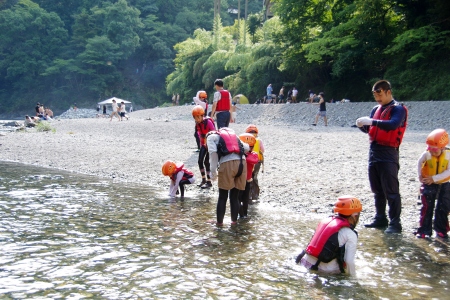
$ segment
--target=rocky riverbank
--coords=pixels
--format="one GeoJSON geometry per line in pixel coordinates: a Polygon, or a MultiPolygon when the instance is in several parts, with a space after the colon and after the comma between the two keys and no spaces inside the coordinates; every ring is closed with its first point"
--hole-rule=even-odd
{"type": "MultiPolygon", "coordinates": [[[[266,148],[264,172],[261,176],[261,201],[303,213],[317,213],[321,216],[331,211],[331,206],[339,195],[352,194],[360,198],[364,204],[363,222],[373,216],[373,202],[367,175],[368,137],[356,128],[351,128],[357,117],[368,115],[375,103],[360,103],[328,104],[329,127],[325,127],[321,122],[315,127],[311,125],[318,106],[302,103],[278,105],[240,105],[236,122],[229,126],[241,134],[250,122],[257,125],[266,148]]],[[[52,122],[53,132],[36,132],[34,128],[24,131],[7,133],[0,137],[1,160],[17,162],[78,172],[116,180],[119,186],[122,182],[134,182],[158,187],[164,194],[168,186],[168,179],[161,175],[161,164],[167,159],[182,161],[199,176],[194,131],[194,123],[190,113],[193,106],[180,106],[136,111],[130,114],[130,120],[120,122],[116,119],[96,118],[94,109],[92,118],[59,119],[52,122]]],[[[429,132],[438,127],[446,128],[448,120],[447,112],[450,107],[450,102],[405,102],[409,108],[409,126],[400,150],[401,156],[400,184],[403,201],[403,221],[406,232],[412,232],[418,221],[417,199],[419,183],[416,177],[416,161],[425,147],[424,141],[429,132]]],[[[217,196],[217,187],[209,191],[199,190],[195,185],[188,187],[187,196],[194,197],[199,194],[217,196]]]]}

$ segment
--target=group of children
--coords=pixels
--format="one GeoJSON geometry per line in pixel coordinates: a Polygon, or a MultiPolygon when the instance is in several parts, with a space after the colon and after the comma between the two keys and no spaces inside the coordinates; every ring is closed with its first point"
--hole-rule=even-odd
{"type": "MultiPolygon", "coordinates": [[[[250,150],[245,154],[247,169],[245,190],[239,191],[239,201],[240,205],[239,212],[239,216],[244,219],[248,214],[248,206],[250,199],[257,200],[259,196],[259,186],[257,177],[264,159],[264,147],[262,142],[258,137],[258,128],[253,124],[246,127],[246,132],[238,136],[240,141],[248,145],[250,150]]],[[[201,176],[201,182],[197,185],[203,189],[208,189],[212,187],[210,157],[206,141],[208,133],[217,132],[214,120],[207,115],[208,102],[207,101],[207,93],[204,91],[199,91],[193,100],[197,105],[192,109],[192,113],[195,123],[195,135],[199,149],[198,164],[201,176]]],[[[183,163],[176,163],[170,160],[163,163],[162,170],[163,175],[170,177],[170,181],[169,196],[174,197],[179,194],[183,198],[186,184],[191,184],[195,182],[195,177],[193,172],[185,168],[183,163]]]]}
{"type": "MultiPolygon", "coordinates": [[[[361,202],[353,196],[341,196],[335,204],[334,210],[337,214],[320,222],[313,237],[305,250],[297,257],[296,261],[311,269],[320,270],[327,272],[345,272],[355,275],[355,266],[354,262],[357,240],[357,235],[354,229],[357,225],[362,207],[361,202]]],[[[446,148],[449,142],[448,133],[443,129],[436,129],[429,134],[426,140],[427,148],[418,159],[418,176],[421,183],[421,198],[422,204],[419,227],[415,232],[416,238],[430,238],[433,228],[438,238],[449,238],[447,233],[450,229],[448,218],[450,210],[450,150],[446,148]],[[433,225],[433,211],[435,216],[433,225]]],[[[258,136],[258,128],[254,125],[249,125],[243,134],[238,136],[239,140],[250,150],[245,153],[246,163],[246,180],[245,189],[239,191],[239,217],[247,218],[249,199],[257,199],[259,192],[257,177],[263,162],[264,147],[258,136]]],[[[213,120],[206,115],[207,104],[195,106],[192,111],[192,115],[195,121],[196,134],[199,140],[200,147],[198,163],[202,179],[199,185],[202,189],[212,187],[207,137],[212,133],[220,133],[221,128],[217,131],[213,120]]],[[[195,183],[195,178],[193,172],[184,168],[184,164],[166,160],[162,167],[162,174],[170,177],[171,181],[169,195],[174,198],[178,193],[184,198],[184,185],[195,183]]],[[[197,94],[200,100],[206,103],[206,92],[202,91],[197,94]]],[[[218,224],[222,224],[223,216],[218,224]]],[[[217,170],[213,170],[215,176],[217,170]]],[[[236,222],[232,219],[232,224],[236,222]]]]}

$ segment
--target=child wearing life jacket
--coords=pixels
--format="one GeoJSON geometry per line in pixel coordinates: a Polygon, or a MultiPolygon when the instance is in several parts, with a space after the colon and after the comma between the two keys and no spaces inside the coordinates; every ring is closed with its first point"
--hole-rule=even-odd
{"type": "Polygon", "coordinates": [[[195,181],[194,173],[189,170],[185,168],[183,163],[177,163],[167,160],[162,166],[162,174],[165,176],[169,176],[171,181],[169,189],[169,197],[175,197],[178,193],[178,187],[180,190],[180,195],[183,199],[184,195],[185,189],[184,185],[194,183],[195,181]]]}
{"type": "Polygon", "coordinates": [[[246,154],[245,152],[247,168],[245,191],[239,191],[239,200],[240,204],[239,215],[240,218],[246,218],[248,214],[248,208],[250,193],[251,182],[253,181],[252,176],[254,165],[258,163],[259,158],[257,153],[252,151],[254,146],[256,142],[256,138],[252,134],[248,133],[244,133],[239,136],[239,139],[244,143],[249,145],[250,149],[246,154]]]}
{"type": "MultiPolygon", "coordinates": [[[[245,132],[253,135],[257,139],[252,150],[258,154],[258,163],[254,165],[252,176],[252,181],[250,189],[250,199],[255,200],[259,199],[260,190],[259,186],[258,175],[262,165],[263,166],[264,160],[264,146],[262,140],[258,136],[258,129],[255,125],[251,124],[246,128],[245,132]]],[[[262,172],[265,170],[262,168],[262,172]]]]}
{"type": "Polygon", "coordinates": [[[210,118],[205,116],[205,110],[200,106],[198,105],[193,108],[192,113],[194,119],[196,124],[196,130],[200,143],[200,149],[198,159],[198,164],[202,178],[202,182],[198,185],[203,189],[206,189],[212,187],[210,175],[210,171],[209,154],[206,145],[206,134],[211,131],[214,131],[215,129],[214,121],[210,118]]]}
{"type": "Polygon", "coordinates": [[[435,205],[435,200],[437,200],[435,212],[434,227],[437,237],[443,238],[447,239],[449,229],[448,216],[450,209],[450,166],[449,162],[450,158],[450,150],[446,149],[449,140],[448,133],[443,129],[436,129],[429,134],[426,140],[427,150],[423,152],[418,161],[418,174],[419,180],[422,184],[420,192],[421,196],[422,206],[420,216],[420,226],[416,232],[416,237],[421,238],[429,238],[432,233],[432,224],[433,212],[435,205]]]}
{"type": "MultiPolygon", "coordinates": [[[[204,109],[205,115],[206,116],[208,108],[208,105],[207,94],[205,91],[201,90],[200,91],[199,90],[194,98],[193,96],[193,102],[197,105],[199,105],[204,109]]],[[[197,133],[197,130],[195,126],[194,138],[195,137],[197,145],[197,152],[201,151],[200,150],[200,139],[197,133]]]]}
{"type": "Polygon", "coordinates": [[[334,206],[334,212],[337,214],[321,221],[317,227],[313,237],[306,248],[297,256],[296,263],[300,263],[308,269],[321,271],[321,272],[334,274],[341,273],[347,273],[352,276],[356,276],[355,263],[355,258],[357,242],[357,233],[354,229],[359,221],[359,217],[362,207],[360,200],[352,196],[340,196],[334,206]]]}

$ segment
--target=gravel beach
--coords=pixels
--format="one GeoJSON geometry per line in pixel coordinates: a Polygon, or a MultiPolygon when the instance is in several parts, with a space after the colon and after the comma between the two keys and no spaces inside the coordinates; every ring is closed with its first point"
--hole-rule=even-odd
{"type": "MultiPolygon", "coordinates": [[[[369,145],[368,136],[352,126],[356,118],[368,115],[376,102],[364,103],[345,103],[327,104],[329,126],[325,127],[320,118],[318,126],[311,126],[318,106],[304,103],[269,105],[238,105],[237,122],[229,125],[240,135],[249,123],[257,124],[266,149],[264,171],[260,176],[261,194],[260,201],[274,206],[305,213],[329,214],[337,197],[344,194],[351,194],[361,199],[364,209],[361,219],[365,222],[373,216],[374,207],[367,174],[367,161],[369,145]]],[[[53,120],[51,126],[56,130],[47,132],[38,132],[34,129],[0,134],[0,160],[42,166],[93,175],[104,178],[112,178],[118,182],[132,182],[158,187],[165,193],[170,181],[161,174],[161,164],[168,159],[184,162],[200,178],[194,135],[194,122],[191,116],[192,106],[180,106],[136,111],[130,114],[130,120],[120,122],[115,118],[111,123],[108,118],[95,118],[96,111],[92,109],[92,117],[53,120]]],[[[400,149],[400,186],[403,204],[402,221],[405,233],[412,232],[418,224],[419,213],[418,198],[419,184],[416,174],[416,162],[425,147],[425,138],[431,130],[439,127],[448,129],[450,102],[405,102],[409,110],[409,125],[400,149]]],[[[209,191],[201,190],[194,185],[187,188],[187,196],[194,196],[198,193],[209,194],[216,199],[217,187],[209,191]]]]}

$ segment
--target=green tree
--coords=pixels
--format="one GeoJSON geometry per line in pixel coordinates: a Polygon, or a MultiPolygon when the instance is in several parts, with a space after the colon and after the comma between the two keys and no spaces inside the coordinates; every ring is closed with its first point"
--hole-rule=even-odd
{"type": "Polygon", "coordinates": [[[19,108],[25,105],[25,99],[38,95],[50,87],[48,82],[39,77],[51,63],[67,40],[68,35],[60,18],[54,13],[49,13],[42,9],[36,4],[28,0],[21,0],[13,8],[0,11],[0,88],[2,92],[2,98],[10,99],[9,105],[13,108],[19,108]]]}

